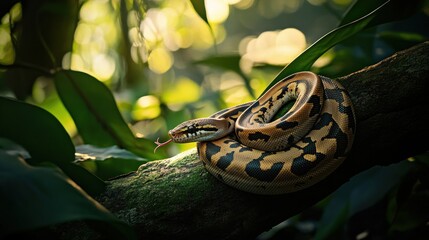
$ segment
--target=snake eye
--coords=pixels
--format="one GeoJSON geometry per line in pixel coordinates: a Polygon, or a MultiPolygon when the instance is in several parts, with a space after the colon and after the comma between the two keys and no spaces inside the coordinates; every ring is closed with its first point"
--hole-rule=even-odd
{"type": "Polygon", "coordinates": [[[188,125],[187,129],[184,130],[185,133],[189,135],[190,133],[190,135],[194,134],[198,134],[198,133],[201,128],[201,126],[194,124],[193,124],[189,126],[188,125]]]}

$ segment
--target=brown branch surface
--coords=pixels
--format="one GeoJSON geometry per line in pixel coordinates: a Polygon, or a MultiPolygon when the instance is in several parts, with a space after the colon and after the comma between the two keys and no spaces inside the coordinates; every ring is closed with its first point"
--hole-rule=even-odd
{"type": "Polygon", "coordinates": [[[338,79],[351,94],[357,116],[357,133],[352,152],[343,165],[328,178],[310,188],[300,192],[278,196],[262,196],[245,193],[226,186],[207,173],[197,156],[195,149],[168,159],[143,164],[136,173],[111,181],[105,194],[98,200],[118,217],[134,226],[139,236],[145,239],[250,239],[265,230],[313,205],[334,191],[356,174],[376,165],[387,165],[428,150],[429,141],[417,141],[429,136],[429,80],[429,41],[396,54],[379,63],[338,79]]]}

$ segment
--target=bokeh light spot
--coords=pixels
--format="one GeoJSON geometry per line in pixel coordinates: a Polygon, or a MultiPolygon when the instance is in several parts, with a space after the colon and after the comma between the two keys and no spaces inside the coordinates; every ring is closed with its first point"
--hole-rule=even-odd
{"type": "MultiPolygon", "coordinates": [[[[275,65],[284,65],[291,62],[296,57],[307,47],[305,35],[297,29],[293,28],[288,28],[280,31],[269,31],[261,33],[257,38],[245,38],[243,44],[247,42],[246,50],[244,54],[240,51],[242,58],[246,60],[242,63],[246,63],[247,69],[249,62],[258,63],[265,63],[275,65]]],[[[242,45],[240,48],[245,49],[242,45]]]]}
{"type": "Polygon", "coordinates": [[[205,3],[207,11],[207,18],[209,22],[216,23],[221,23],[225,21],[228,18],[229,14],[229,6],[227,1],[223,0],[205,0],[205,3]]]}
{"type": "Polygon", "coordinates": [[[99,54],[94,57],[93,64],[93,72],[98,76],[99,80],[104,81],[108,80],[111,78],[115,71],[116,67],[115,61],[109,56],[104,54],[99,54]]]}
{"type": "Polygon", "coordinates": [[[195,83],[195,82],[188,78],[179,78],[175,83],[171,85],[163,92],[162,97],[163,100],[169,107],[174,108],[179,105],[180,106],[189,103],[197,101],[200,97],[201,94],[199,85],[195,83]]]}
{"type": "Polygon", "coordinates": [[[148,95],[139,98],[134,106],[134,107],[131,114],[133,119],[138,121],[140,120],[153,119],[159,116],[161,112],[160,106],[160,102],[158,98],[152,95],[148,95]]]}
{"type": "Polygon", "coordinates": [[[158,47],[151,52],[148,58],[148,64],[150,69],[154,72],[160,74],[162,74],[168,71],[171,67],[174,61],[172,56],[171,53],[164,48],[160,47],[158,47]]]}

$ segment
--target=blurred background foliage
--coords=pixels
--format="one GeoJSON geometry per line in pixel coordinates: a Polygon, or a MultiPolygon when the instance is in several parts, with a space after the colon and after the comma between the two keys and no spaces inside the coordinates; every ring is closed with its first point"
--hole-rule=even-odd
{"type": "MultiPolygon", "coordinates": [[[[16,51],[25,51],[22,55],[31,57],[15,57],[14,39],[26,34],[20,31],[26,20],[22,18],[21,3],[14,4],[3,16],[0,31],[0,62],[4,64],[28,60],[41,66],[41,58],[52,58],[42,61],[47,68],[58,67],[85,72],[106,84],[113,92],[119,108],[126,121],[131,123],[135,133],[139,136],[154,140],[158,137],[165,140],[167,131],[182,121],[192,118],[209,116],[217,110],[253,100],[262,92],[277,73],[316,40],[339,25],[343,15],[354,1],[348,0],[293,0],[289,1],[225,0],[206,0],[208,26],[196,13],[190,1],[186,0],[170,1],[93,0],[89,1],[63,1],[63,5],[46,1],[35,3],[34,8],[42,8],[39,19],[46,21],[44,16],[48,14],[69,14],[71,18],[55,24],[42,22],[34,27],[33,35],[27,37],[32,44],[24,44],[16,51]],[[58,45],[66,46],[68,41],[72,41],[71,48],[58,50],[58,45]],[[54,30],[44,30],[45,24],[54,30]],[[72,39],[60,39],[72,34],[72,39]],[[64,6],[73,9],[65,11],[64,6]]],[[[365,31],[324,54],[313,66],[313,71],[332,77],[342,76],[385,58],[395,52],[425,39],[427,20],[423,12],[404,23],[384,25],[378,28],[365,31]]],[[[2,96],[14,92],[17,97],[31,102],[46,109],[58,118],[71,136],[77,136],[77,129],[67,111],[62,107],[50,80],[40,76],[31,81],[1,81],[2,96]]],[[[170,156],[193,146],[195,144],[172,144],[164,148],[170,156]]],[[[3,80],[8,73],[2,72],[3,80]]]]}
{"type": "MultiPolygon", "coordinates": [[[[353,4],[365,4],[364,1],[340,0],[204,0],[205,5],[200,1],[178,0],[173,1],[157,0],[51,0],[29,1],[5,0],[0,3],[0,63],[4,68],[0,69],[0,95],[19,99],[45,109],[58,119],[76,146],[76,163],[104,180],[136,169],[142,162],[173,155],[195,146],[195,144],[171,144],[160,149],[157,155],[151,153],[155,139],[167,140],[167,130],[188,119],[208,116],[221,109],[253,100],[262,93],[279,71],[317,40],[346,21],[343,17],[353,4]],[[74,107],[79,112],[79,103],[73,103],[73,95],[59,94],[58,90],[74,83],[66,80],[77,76],[75,72],[57,71],[57,69],[69,69],[90,74],[79,78],[91,82],[94,77],[112,93],[121,115],[130,126],[133,134],[143,140],[135,140],[132,146],[123,146],[131,152],[110,145],[115,141],[115,133],[96,143],[87,134],[92,130],[79,131],[79,119],[73,119],[69,110],[74,107]]],[[[368,199],[361,197],[357,201],[349,198],[351,191],[364,192],[375,182],[368,182],[360,189],[351,183],[308,211],[281,224],[272,231],[261,235],[259,239],[275,239],[279,231],[299,239],[321,239],[348,234],[350,238],[365,239],[369,234],[352,224],[360,215],[373,214],[375,205],[382,204],[389,223],[396,221],[389,230],[399,231],[421,229],[427,234],[427,218],[417,211],[400,209],[405,205],[429,199],[427,193],[403,200],[398,206],[397,192],[416,190],[409,173],[419,171],[408,165],[399,167],[393,166],[390,170],[376,169],[357,182],[367,179],[379,180],[381,175],[395,180],[381,193],[368,199]],[[324,212],[336,200],[347,204],[324,212]],[[402,220],[410,218],[415,219],[404,226],[402,220]],[[316,232],[317,223],[326,230],[316,232]],[[361,202],[374,203],[363,208],[361,202]]],[[[418,9],[410,17],[364,30],[326,52],[316,61],[311,70],[333,78],[345,75],[386,58],[395,52],[427,40],[429,34],[428,1],[411,1],[418,9]]],[[[93,95],[94,109],[81,110],[83,116],[87,111],[94,112],[93,121],[103,117],[103,104],[116,105],[106,92],[90,92],[93,85],[82,83],[83,88],[73,90],[84,96],[93,95]]],[[[133,138],[121,125],[121,121],[103,127],[120,133],[120,139],[133,138]]],[[[411,157],[409,162],[421,161],[419,166],[428,167],[427,156],[411,157]]],[[[69,165],[62,163],[61,168],[71,176],[75,174],[69,165]]],[[[103,187],[83,188],[94,196],[103,187]]],[[[375,193],[385,183],[372,185],[375,193]]],[[[386,226],[378,225],[382,230],[382,236],[386,236],[386,226]]],[[[18,104],[17,109],[28,110],[18,104]]],[[[402,3],[404,10],[408,8],[406,3],[402,3]]]]}

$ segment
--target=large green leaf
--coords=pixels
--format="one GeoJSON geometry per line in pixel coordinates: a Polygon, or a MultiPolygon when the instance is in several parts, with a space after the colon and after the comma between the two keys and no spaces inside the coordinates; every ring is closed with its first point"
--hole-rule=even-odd
{"type": "Polygon", "coordinates": [[[204,0],[190,0],[191,3],[193,7],[202,20],[206,23],[209,28],[211,36],[212,36],[214,43],[214,47],[216,52],[217,52],[216,43],[216,38],[212,28],[208,20],[207,15],[206,9],[205,2],[204,0]]]}
{"type": "Polygon", "coordinates": [[[122,117],[118,109],[113,96],[109,89],[101,82],[86,73],[68,70],[61,70],[54,74],[55,84],[59,95],[65,106],[74,120],[79,132],[85,143],[101,147],[107,147],[115,145],[128,150],[140,156],[150,159],[157,157],[153,153],[155,144],[145,139],[136,138],[122,117]]]}
{"type": "Polygon", "coordinates": [[[190,0],[191,3],[193,7],[202,20],[205,22],[210,26],[208,20],[206,11],[205,2],[204,0],[190,0]]]}
{"type": "Polygon", "coordinates": [[[275,78],[266,89],[265,91],[282,79],[296,72],[307,70],[309,70],[316,60],[323,54],[332,47],[365,29],[389,22],[402,19],[416,12],[422,4],[423,0],[415,0],[411,1],[404,6],[403,2],[398,0],[390,1],[377,0],[373,1],[359,0],[353,5],[344,17],[340,24],[340,26],[327,34],[314,43],[282,70],[275,78]]]}
{"type": "Polygon", "coordinates": [[[117,146],[114,146],[106,148],[101,148],[90,145],[81,145],[76,147],[77,163],[83,166],[101,178],[105,180],[124,174],[134,171],[142,164],[143,164],[149,161],[140,157],[126,150],[118,148],[117,146]]]}
{"type": "Polygon", "coordinates": [[[318,231],[316,232],[315,239],[329,239],[335,231],[344,226],[349,218],[358,212],[374,205],[384,197],[389,192],[400,183],[401,180],[409,171],[412,165],[408,162],[404,161],[399,163],[384,167],[377,166],[372,168],[353,177],[349,182],[345,184],[334,193],[333,193],[329,203],[325,208],[321,221],[319,222],[318,231]]]}
{"type": "Polygon", "coordinates": [[[421,185],[422,184],[418,181],[413,182],[413,186],[409,186],[411,193],[409,196],[404,196],[403,197],[404,193],[398,191],[398,197],[396,198],[391,198],[389,205],[390,213],[388,216],[390,221],[390,226],[389,231],[393,234],[400,232],[416,232],[420,229],[427,227],[427,223],[429,220],[429,193],[428,189],[421,185]],[[402,199],[399,204],[398,198],[399,198],[402,199]]]}
{"type": "Polygon", "coordinates": [[[2,115],[0,118],[0,137],[8,138],[21,145],[29,152],[34,163],[39,163],[44,161],[48,161],[57,164],[67,163],[74,161],[74,156],[75,150],[70,138],[66,131],[55,117],[45,110],[27,103],[11,99],[0,97],[0,111],[2,115]]]}
{"type": "Polygon", "coordinates": [[[28,151],[30,158],[25,160],[33,164],[39,164],[45,162],[49,162],[57,165],[70,177],[92,196],[97,195],[103,191],[105,186],[104,182],[81,167],[72,163],[75,159],[75,149],[67,132],[55,117],[45,110],[36,106],[27,103],[6,98],[0,96],[0,111],[3,115],[0,119],[0,136],[9,139],[22,146],[28,151]]]}
{"type": "Polygon", "coordinates": [[[41,167],[33,167],[25,163],[23,159],[19,157],[10,155],[0,149],[0,197],[1,201],[0,208],[0,238],[7,236],[7,235],[72,221],[81,220],[90,220],[102,222],[107,225],[106,229],[110,230],[109,234],[113,234],[118,239],[134,239],[134,234],[129,226],[117,219],[102,206],[79,188],[59,170],[53,168],[41,167]]]}
{"type": "Polygon", "coordinates": [[[368,14],[378,7],[385,3],[387,4],[380,13],[376,15],[366,27],[369,28],[381,24],[394,21],[403,19],[417,12],[424,4],[425,0],[409,0],[405,5],[403,0],[375,0],[371,1],[363,0],[357,0],[347,12],[341,21],[340,26],[353,21],[364,15],[368,14]]]}
{"type": "Polygon", "coordinates": [[[269,88],[282,79],[296,72],[307,70],[309,70],[315,61],[324,53],[332,47],[357,33],[363,30],[368,24],[383,8],[387,4],[385,3],[374,10],[370,13],[354,21],[348,23],[337,28],[325,35],[314,43],[301,54],[296,58],[281,71],[270,84],[265,90],[266,92],[269,88]]]}
{"type": "Polygon", "coordinates": [[[388,0],[374,0],[370,1],[364,0],[359,0],[352,4],[351,6],[341,20],[339,26],[341,26],[347,24],[360,18],[361,17],[370,13],[375,9],[384,3],[389,2],[388,0]]]}
{"type": "Polygon", "coordinates": [[[103,180],[93,174],[86,169],[72,162],[68,163],[65,163],[59,166],[65,174],[72,178],[74,182],[75,182],[86,192],[93,197],[97,196],[103,192],[104,192],[106,184],[103,180]]]}

